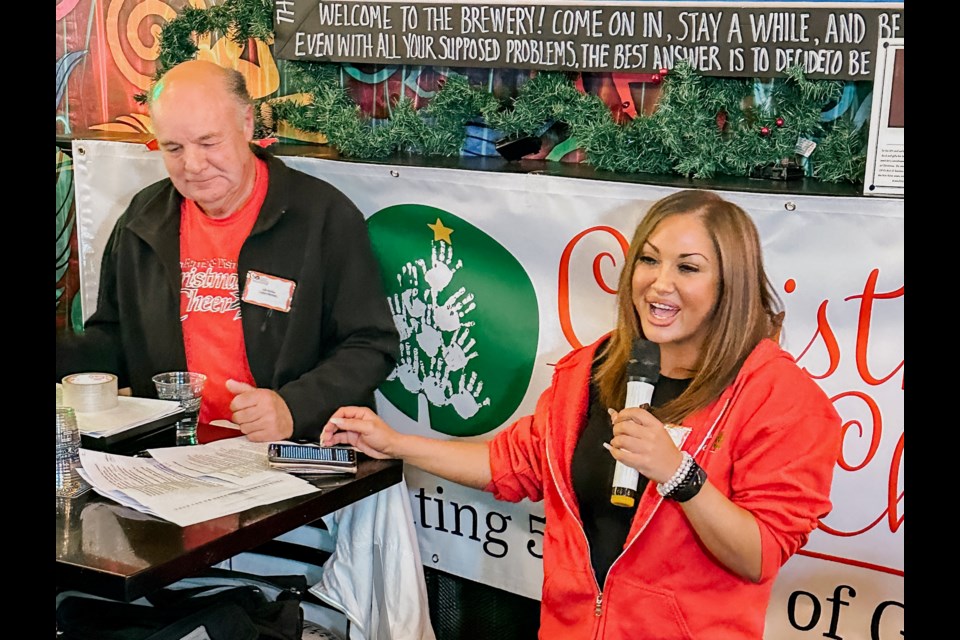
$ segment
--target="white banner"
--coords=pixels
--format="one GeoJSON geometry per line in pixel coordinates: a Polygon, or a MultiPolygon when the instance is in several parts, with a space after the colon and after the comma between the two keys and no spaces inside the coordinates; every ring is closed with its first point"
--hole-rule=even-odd
{"type": "MultiPolygon", "coordinates": [[[[289,165],[327,180],[350,196],[367,217],[396,320],[404,339],[400,365],[377,396],[382,415],[398,429],[443,438],[487,438],[532,408],[549,381],[553,364],[573,346],[590,343],[613,326],[616,280],[630,234],[647,206],[673,188],[556,177],[350,163],[284,156],[289,165]]],[[[752,214],[760,230],[769,274],[786,307],[784,345],[832,398],[845,423],[844,447],[834,475],[833,509],[799,554],[786,563],[775,585],[767,622],[766,640],[832,637],[847,640],[892,640],[903,636],[903,354],[904,224],[902,199],[721,193],[752,214]]],[[[541,504],[508,504],[407,467],[407,483],[425,565],[534,598],[540,597],[543,512],[541,504]]],[[[160,157],[139,144],[81,141],[75,144],[83,317],[95,308],[98,260],[113,223],[136,190],[165,175],[160,157]]]]}

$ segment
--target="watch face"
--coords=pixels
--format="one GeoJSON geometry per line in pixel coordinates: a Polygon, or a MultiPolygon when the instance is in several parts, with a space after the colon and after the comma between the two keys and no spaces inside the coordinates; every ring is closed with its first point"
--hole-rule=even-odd
{"type": "Polygon", "coordinates": [[[699,465],[694,462],[692,470],[683,481],[668,497],[678,502],[684,502],[692,498],[698,494],[707,479],[706,473],[699,465]]]}

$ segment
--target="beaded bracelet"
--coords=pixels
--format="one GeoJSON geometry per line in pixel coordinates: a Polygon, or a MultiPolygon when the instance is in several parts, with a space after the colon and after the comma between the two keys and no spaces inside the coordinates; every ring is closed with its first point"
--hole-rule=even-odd
{"type": "Polygon", "coordinates": [[[687,451],[682,452],[683,459],[679,467],[667,482],[663,483],[658,483],[656,487],[658,492],[662,497],[666,497],[676,489],[686,478],[690,470],[695,463],[691,455],[687,451]]]}
{"type": "Polygon", "coordinates": [[[688,501],[697,495],[703,487],[707,479],[706,473],[695,461],[689,472],[682,482],[671,492],[664,497],[666,498],[681,503],[688,501]]]}

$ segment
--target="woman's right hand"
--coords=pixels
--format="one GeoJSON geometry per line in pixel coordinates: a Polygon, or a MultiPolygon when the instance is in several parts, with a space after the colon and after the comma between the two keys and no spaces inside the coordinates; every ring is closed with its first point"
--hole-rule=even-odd
{"type": "Polygon", "coordinates": [[[320,445],[325,446],[347,445],[353,447],[375,459],[384,459],[396,457],[393,453],[395,442],[401,435],[384,422],[375,412],[365,407],[348,406],[339,408],[324,427],[320,436],[320,445]]]}

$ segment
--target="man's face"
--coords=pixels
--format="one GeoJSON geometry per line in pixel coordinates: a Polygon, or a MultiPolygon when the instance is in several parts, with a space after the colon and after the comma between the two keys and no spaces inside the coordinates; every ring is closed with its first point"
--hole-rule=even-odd
{"type": "Polygon", "coordinates": [[[253,134],[253,116],[252,107],[242,105],[217,83],[199,84],[181,84],[169,86],[155,102],[151,111],[154,131],[169,175],[175,187],[186,198],[194,200],[207,215],[214,218],[225,217],[240,207],[252,189],[255,161],[248,144],[253,134]]]}

